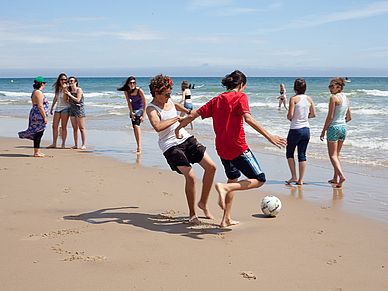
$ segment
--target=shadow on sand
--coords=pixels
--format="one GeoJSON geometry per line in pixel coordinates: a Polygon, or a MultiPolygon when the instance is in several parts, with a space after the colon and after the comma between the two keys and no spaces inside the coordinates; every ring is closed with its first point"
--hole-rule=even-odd
{"type": "Polygon", "coordinates": [[[133,212],[127,210],[137,209],[139,207],[119,207],[117,208],[108,208],[76,215],[70,215],[62,217],[66,220],[80,220],[94,224],[101,224],[114,222],[119,224],[130,225],[152,231],[185,236],[194,239],[204,239],[205,236],[212,235],[218,236],[232,230],[228,229],[222,229],[216,224],[207,219],[201,219],[202,223],[198,225],[192,225],[188,223],[187,217],[176,217],[175,212],[171,211],[164,212],[160,214],[152,214],[133,212]]]}

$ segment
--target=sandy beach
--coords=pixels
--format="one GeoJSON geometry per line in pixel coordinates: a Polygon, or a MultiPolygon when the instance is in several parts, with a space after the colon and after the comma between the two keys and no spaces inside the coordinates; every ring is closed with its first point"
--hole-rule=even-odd
{"type": "Polygon", "coordinates": [[[92,151],[81,151],[65,149],[43,150],[50,157],[33,159],[31,141],[0,137],[0,192],[1,270],[1,290],[210,290],[214,289],[237,290],[388,290],[388,224],[383,221],[370,219],[347,212],[326,203],[298,199],[298,195],[276,194],[282,201],[283,209],[276,218],[266,218],[261,214],[260,202],[263,197],[271,194],[272,185],[236,195],[232,216],[241,221],[240,225],[226,229],[218,228],[222,213],[217,204],[217,192],[212,190],[209,204],[215,220],[204,219],[198,208],[202,225],[190,226],[187,222],[187,206],[183,190],[184,178],[173,172],[155,167],[145,167],[135,162],[127,163],[99,155],[92,151]]]}

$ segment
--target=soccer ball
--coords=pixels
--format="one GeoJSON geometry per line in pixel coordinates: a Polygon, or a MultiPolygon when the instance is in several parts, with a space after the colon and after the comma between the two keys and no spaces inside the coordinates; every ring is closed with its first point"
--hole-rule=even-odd
{"type": "Polygon", "coordinates": [[[275,196],[267,196],[262,200],[261,204],[261,208],[263,213],[267,216],[275,216],[280,212],[281,208],[281,203],[280,199],[275,196]]]}

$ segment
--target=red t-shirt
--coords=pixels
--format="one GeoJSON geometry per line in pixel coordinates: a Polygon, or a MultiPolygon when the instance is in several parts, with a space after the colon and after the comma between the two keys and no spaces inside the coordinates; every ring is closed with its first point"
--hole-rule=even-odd
{"type": "Polygon", "coordinates": [[[245,134],[243,126],[243,113],[250,113],[247,95],[243,93],[232,91],[227,91],[212,99],[196,111],[204,118],[213,117],[213,126],[216,136],[216,149],[219,156],[224,159],[228,160],[232,160],[249,148],[245,140],[245,134]]]}

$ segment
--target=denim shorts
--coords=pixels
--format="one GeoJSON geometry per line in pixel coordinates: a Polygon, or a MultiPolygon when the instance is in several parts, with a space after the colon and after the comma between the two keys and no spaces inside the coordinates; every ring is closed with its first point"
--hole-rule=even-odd
{"type": "Polygon", "coordinates": [[[70,113],[70,107],[68,107],[63,109],[59,111],[56,111],[55,109],[54,113],[62,113],[63,114],[70,113]]]}
{"type": "Polygon", "coordinates": [[[296,146],[298,149],[298,162],[302,162],[306,161],[306,152],[310,137],[310,131],[309,127],[303,127],[305,128],[295,129],[290,129],[288,135],[287,140],[286,155],[287,159],[292,158],[294,158],[294,153],[296,146]]]}
{"type": "Polygon", "coordinates": [[[189,110],[193,110],[193,104],[191,103],[184,103],[184,107],[189,110]]]}
{"type": "Polygon", "coordinates": [[[226,176],[231,180],[236,179],[240,177],[242,172],[248,179],[256,179],[261,182],[266,182],[265,175],[262,171],[255,157],[249,148],[233,160],[226,160],[221,157],[221,161],[224,167],[226,176]]]}
{"type": "Polygon", "coordinates": [[[339,140],[343,141],[346,139],[347,131],[347,126],[345,125],[335,125],[333,126],[329,126],[329,128],[327,130],[327,140],[330,142],[336,142],[339,140]]]}
{"type": "Polygon", "coordinates": [[[130,114],[129,112],[130,118],[131,118],[133,127],[136,126],[134,125],[140,126],[141,121],[140,118],[142,117],[144,110],[142,109],[138,109],[140,110],[133,110],[134,116],[135,116],[135,120],[132,120],[131,112],[130,114]]]}

